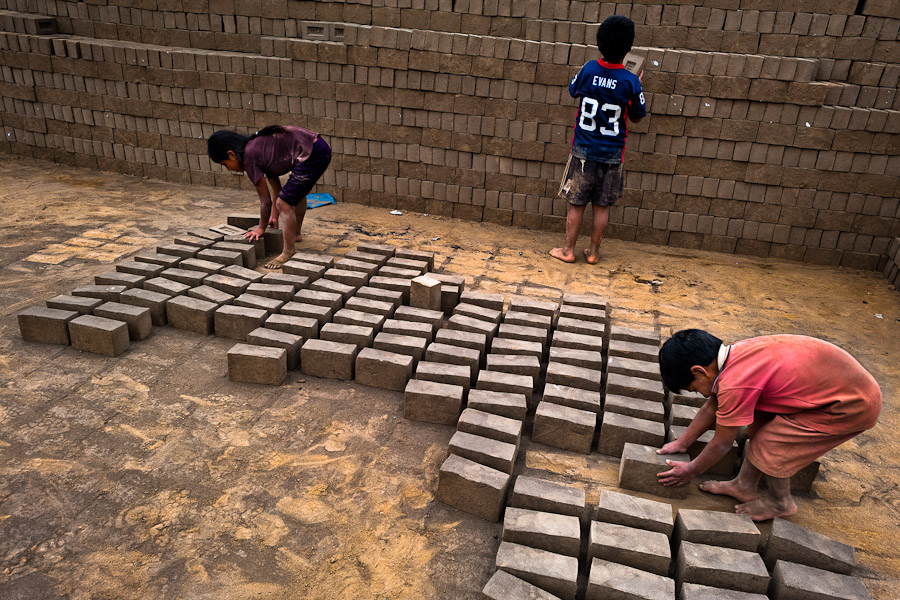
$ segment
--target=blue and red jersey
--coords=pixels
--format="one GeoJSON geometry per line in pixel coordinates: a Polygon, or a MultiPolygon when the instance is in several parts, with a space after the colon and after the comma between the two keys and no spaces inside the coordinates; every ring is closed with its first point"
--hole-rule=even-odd
{"type": "Polygon", "coordinates": [[[609,163],[621,162],[627,135],[627,119],[641,119],[647,114],[640,80],[621,64],[607,63],[601,59],[586,63],[570,82],[569,91],[572,97],[580,99],[578,109],[571,153],[579,158],[609,163]]]}

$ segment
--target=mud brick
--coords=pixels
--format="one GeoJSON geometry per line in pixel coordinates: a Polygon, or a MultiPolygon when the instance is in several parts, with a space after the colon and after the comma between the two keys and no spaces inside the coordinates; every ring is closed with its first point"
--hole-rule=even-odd
{"type": "Polygon", "coordinates": [[[672,394],[670,391],[668,402],[673,405],[677,404],[699,408],[703,406],[706,403],[707,399],[699,393],[689,392],[683,392],[679,394],[672,394]]]}
{"type": "Polygon", "coordinates": [[[518,420],[524,421],[527,413],[527,398],[522,394],[473,389],[468,392],[467,407],[518,420]]]}
{"type": "Polygon", "coordinates": [[[232,295],[207,285],[202,285],[188,290],[187,295],[190,297],[208,301],[220,305],[224,305],[231,304],[236,296],[232,295]]]}
{"type": "Polygon", "coordinates": [[[513,298],[508,308],[508,312],[519,312],[548,317],[552,319],[555,315],[557,311],[557,304],[552,302],[523,298],[513,298]]]}
{"type": "Polygon", "coordinates": [[[657,448],[633,443],[625,443],[621,457],[618,482],[620,488],[671,498],[685,498],[687,494],[687,486],[675,487],[666,487],[659,483],[657,474],[670,469],[665,460],[689,462],[691,458],[686,454],[678,454],[660,455],[656,453],[657,448]]]}
{"type": "Polygon", "coordinates": [[[345,284],[331,279],[322,278],[311,282],[309,290],[314,291],[322,291],[340,294],[343,300],[345,301],[351,297],[357,288],[357,286],[345,284]]]}
{"type": "Polygon", "coordinates": [[[216,336],[226,338],[246,341],[248,333],[262,326],[268,314],[266,310],[233,305],[223,305],[216,310],[214,316],[214,327],[216,336]]]}
{"type": "Polygon", "coordinates": [[[386,257],[393,257],[396,253],[396,248],[391,245],[384,244],[362,243],[357,246],[357,251],[371,254],[380,255],[386,257]]]}
{"type": "Polygon", "coordinates": [[[775,565],[772,575],[771,597],[777,600],[871,600],[871,596],[860,580],[854,577],[795,563],[779,560],[775,565]]]}
{"type": "Polygon", "coordinates": [[[482,590],[482,597],[486,600],[559,600],[558,597],[546,591],[502,570],[497,570],[482,590]]]}
{"type": "Polygon", "coordinates": [[[233,296],[238,296],[244,293],[250,284],[248,280],[221,274],[214,274],[206,277],[203,282],[206,286],[212,287],[220,291],[233,296]]]}
{"type": "Polygon", "coordinates": [[[506,473],[511,474],[516,460],[517,447],[512,444],[458,430],[449,441],[449,452],[506,473]]]}
{"type": "Polygon", "coordinates": [[[523,426],[521,421],[467,407],[461,414],[457,423],[458,431],[488,438],[513,445],[518,452],[523,426]]]}
{"type": "Polygon", "coordinates": [[[602,352],[603,348],[603,339],[599,337],[574,333],[555,331],[552,338],[551,346],[555,347],[598,352],[602,352]]]}
{"type": "Polygon", "coordinates": [[[364,348],[358,354],[356,360],[356,381],[361,384],[384,389],[403,391],[411,377],[413,368],[413,358],[407,355],[371,348],[364,348]]]}
{"type": "Polygon", "coordinates": [[[498,569],[505,571],[553,594],[564,600],[574,600],[577,588],[578,562],[577,558],[509,542],[502,541],[496,554],[496,565],[498,569]]]}
{"type": "Polygon", "coordinates": [[[391,267],[399,269],[407,270],[416,272],[416,276],[424,274],[429,268],[428,263],[425,261],[413,260],[404,258],[400,258],[395,256],[388,259],[385,264],[386,267],[391,267]]]}
{"type": "Polygon", "coordinates": [[[370,278],[368,284],[370,287],[394,291],[403,293],[403,304],[408,304],[410,296],[411,284],[411,280],[409,279],[394,277],[375,276],[370,278]]]}
{"type": "Polygon", "coordinates": [[[255,251],[255,257],[258,264],[260,259],[265,258],[266,252],[265,243],[264,239],[260,238],[254,240],[250,240],[244,237],[244,234],[232,234],[230,235],[226,235],[222,241],[243,244],[248,244],[252,245],[255,251]]]}
{"type": "Polygon", "coordinates": [[[596,520],[663,534],[667,537],[671,536],[674,526],[672,508],[670,504],[637,497],[608,490],[603,490],[598,501],[596,520]]]}
{"type": "Polygon", "coordinates": [[[576,517],[580,520],[584,520],[586,513],[586,502],[584,490],[578,488],[528,476],[519,476],[516,480],[514,487],[509,499],[509,506],[526,509],[576,517]]]}
{"type": "Polygon", "coordinates": [[[413,379],[408,382],[404,391],[404,417],[411,420],[421,421],[439,424],[455,425],[462,409],[464,390],[462,386],[423,380],[413,379]]]}
{"type": "Polygon", "coordinates": [[[595,391],[599,392],[602,388],[602,373],[596,370],[552,361],[548,364],[545,377],[548,384],[555,384],[595,391]]]}
{"type": "Polygon", "coordinates": [[[755,594],[689,583],[681,585],[681,591],[680,600],[767,600],[767,596],[763,594],[755,594]]]}
{"type": "MultiPolygon", "coordinates": [[[[388,256],[359,251],[351,251],[344,254],[344,259],[348,259],[354,261],[371,265],[377,265],[377,267],[383,266],[389,258],[388,256]]],[[[339,260],[337,264],[342,264],[339,260]]]]}
{"type": "Polygon", "coordinates": [[[581,542],[580,535],[580,522],[578,517],[512,507],[508,507],[505,512],[501,540],[564,555],[578,557],[581,542]]]}
{"type": "Polygon", "coordinates": [[[329,307],[299,302],[290,302],[283,305],[279,312],[286,315],[300,317],[311,318],[317,320],[320,327],[330,321],[335,309],[329,307]]]}
{"type": "Polygon", "coordinates": [[[557,448],[586,454],[590,454],[597,417],[595,413],[546,402],[539,402],[535,413],[532,437],[534,442],[557,448]]]}
{"type": "Polygon", "coordinates": [[[657,446],[662,446],[665,442],[665,427],[662,422],[646,420],[612,412],[605,412],[603,418],[597,449],[598,453],[617,457],[621,456],[625,445],[629,443],[657,446]]]}
{"type": "Polygon", "coordinates": [[[547,331],[540,328],[506,324],[507,323],[501,323],[497,333],[498,338],[513,339],[541,343],[542,347],[546,344],[547,338],[547,331]]]}
{"type": "Polygon", "coordinates": [[[468,393],[472,380],[472,376],[471,369],[464,365],[458,365],[420,360],[416,367],[415,375],[417,379],[461,386],[468,393]]]}
{"type": "Polygon", "coordinates": [[[121,285],[128,289],[141,286],[148,278],[138,275],[133,275],[130,273],[122,273],[118,271],[107,271],[94,276],[94,285],[121,285]]]}
{"type": "Polygon", "coordinates": [[[449,329],[482,335],[487,340],[491,340],[496,334],[498,329],[498,325],[492,322],[459,314],[454,314],[448,320],[448,325],[449,329]]]}
{"type": "Polygon", "coordinates": [[[220,274],[246,280],[252,283],[259,283],[262,279],[264,275],[252,269],[246,268],[237,264],[226,265],[220,274]]]}
{"type": "Polygon", "coordinates": [[[545,385],[542,400],[541,401],[599,414],[603,412],[600,391],[594,391],[550,383],[545,385]]]}
{"type": "Polygon", "coordinates": [[[537,357],[524,355],[490,354],[486,358],[486,369],[490,371],[495,371],[517,375],[523,375],[531,377],[534,382],[540,377],[541,369],[540,361],[537,357]]]}
{"type": "Polygon", "coordinates": [[[344,271],[355,271],[370,276],[376,274],[380,266],[378,263],[368,262],[345,257],[335,262],[335,268],[344,271]]]}
{"type": "Polygon", "coordinates": [[[673,404],[670,408],[667,420],[667,426],[688,427],[699,411],[699,409],[694,407],[677,404],[673,404]]]}
{"type": "Polygon", "coordinates": [[[292,300],[295,294],[295,290],[293,286],[288,284],[278,284],[252,283],[246,288],[246,293],[287,302],[292,300]]]}
{"type": "Polygon", "coordinates": [[[564,304],[559,311],[559,317],[563,317],[583,321],[587,321],[595,323],[606,323],[608,319],[608,315],[604,309],[594,309],[581,306],[564,304]]]}
{"type": "Polygon", "coordinates": [[[515,339],[501,338],[495,338],[491,344],[491,353],[496,354],[534,356],[540,360],[543,356],[544,345],[539,342],[527,341],[515,339]]]}
{"type": "Polygon", "coordinates": [[[605,331],[605,323],[580,320],[561,316],[557,319],[556,331],[584,335],[599,338],[603,338],[605,331]]]}
{"type": "Polygon", "coordinates": [[[764,561],[771,570],[778,561],[796,563],[850,576],[855,566],[855,550],[852,546],[844,544],[784,519],[776,518],[773,523],[763,555],[764,561]]]}
{"type": "Polygon", "coordinates": [[[461,276],[444,273],[437,273],[429,272],[429,276],[439,280],[442,284],[455,287],[458,289],[458,294],[465,290],[465,279],[461,276]]]}
{"type": "Polygon", "coordinates": [[[726,547],[751,552],[756,552],[760,537],[760,532],[749,516],[745,515],[706,510],[680,509],[676,515],[675,528],[676,539],[680,542],[686,541],[701,544],[726,547]]]}
{"type": "Polygon", "coordinates": [[[126,323],[129,337],[132,340],[143,340],[150,336],[152,332],[152,321],[149,309],[129,304],[114,302],[108,302],[99,306],[94,309],[94,315],[126,323]]]}
{"type": "Polygon", "coordinates": [[[394,334],[382,332],[377,334],[374,340],[373,347],[377,349],[406,355],[413,358],[414,364],[423,358],[428,341],[424,338],[412,336],[394,334]]]}
{"type": "Polygon", "coordinates": [[[530,405],[534,386],[534,379],[528,376],[482,370],[478,374],[476,388],[482,390],[521,394],[525,396],[530,405]]]}
{"type": "Polygon", "coordinates": [[[426,270],[430,271],[434,269],[435,254],[427,251],[419,251],[410,249],[398,248],[395,255],[398,258],[413,261],[426,263],[426,270]]]}
{"type": "Polygon", "coordinates": [[[132,261],[125,261],[116,265],[116,272],[123,274],[147,278],[158,276],[166,267],[151,263],[132,261]]]}
{"type": "Polygon", "coordinates": [[[659,336],[655,331],[626,327],[619,325],[611,325],[610,330],[610,340],[617,340],[659,346],[659,336]]]}
{"type": "Polygon", "coordinates": [[[398,320],[402,320],[425,323],[432,325],[436,329],[441,327],[443,319],[443,312],[410,306],[399,306],[394,314],[394,318],[398,320]]]}
{"type": "Polygon", "coordinates": [[[654,361],[658,359],[659,347],[651,344],[643,344],[619,340],[610,340],[608,350],[610,358],[614,356],[619,357],[637,360],[650,361],[654,361]]]}
{"type": "Polygon", "coordinates": [[[589,557],[601,559],[659,575],[667,575],[671,559],[669,540],[666,534],[607,522],[593,521],[591,525],[588,552],[589,557]]]}
{"type": "Polygon", "coordinates": [[[372,346],[375,335],[375,330],[371,327],[359,325],[354,325],[331,323],[325,323],[321,328],[319,332],[320,339],[342,343],[355,345],[360,349],[367,347],[372,346]]]}
{"type": "Polygon", "coordinates": [[[226,266],[244,266],[242,253],[229,250],[207,249],[202,249],[195,256],[201,259],[219,263],[226,266]]]}
{"type": "Polygon", "coordinates": [[[293,301],[303,303],[327,307],[336,311],[343,307],[344,297],[338,292],[309,289],[304,289],[297,292],[294,296],[293,301]]]}
{"type": "MultiPolygon", "coordinates": [[[[365,312],[390,318],[393,314],[395,310],[395,306],[389,302],[383,302],[354,296],[348,299],[344,305],[344,308],[365,312]]],[[[431,333],[429,330],[429,338],[431,333]]]]}
{"type": "Polygon", "coordinates": [[[407,336],[412,336],[422,338],[426,343],[430,343],[433,339],[434,328],[431,324],[409,321],[391,319],[387,319],[382,326],[381,331],[385,333],[407,336]]]}
{"type": "Polygon", "coordinates": [[[206,272],[176,268],[164,269],[160,276],[181,283],[190,287],[196,287],[202,285],[207,276],[206,272]]]}
{"type": "Polygon", "coordinates": [[[358,289],[354,297],[358,300],[364,300],[373,301],[380,304],[376,304],[370,305],[374,308],[380,308],[381,304],[390,306],[390,311],[385,315],[392,316],[395,310],[402,304],[403,298],[402,292],[365,286],[358,289]]]}
{"type": "Polygon", "coordinates": [[[283,232],[275,229],[269,229],[264,232],[262,238],[264,249],[266,254],[280,254],[284,249],[284,245],[283,232]]]}
{"type": "Polygon", "coordinates": [[[312,285],[326,281],[333,281],[351,287],[353,291],[367,284],[370,277],[367,273],[361,271],[335,268],[326,269],[322,279],[316,280],[312,285]]]}
{"type": "Polygon", "coordinates": [[[765,594],[769,584],[769,575],[761,557],[754,552],[688,542],[682,542],[677,555],[675,571],[677,580],[680,584],[693,583],[753,593],[765,594]]]}
{"type": "Polygon", "coordinates": [[[627,599],[668,600],[675,598],[675,582],[670,578],[655,574],[642,570],[593,557],[591,564],[587,588],[586,600],[627,599]]]}
{"type": "Polygon", "coordinates": [[[463,291],[460,296],[460,303],[472,304],[493,310],[502,312],[504,299],[502,294],[493,294],[470,291],[463,291]]]}
{"type": "Polygon", "coordinates": [[[200,228],[196,228],[188,231],[187,234],[214,242],[221,241],[226,235],[220,232],[215,232],[210,229],[200,228]]]}
{"type": "Polygon", "coordinates": [[[333,322],[339,324],[358,325],[373,328],[376,332],[380,331],[381,327],[386,319],[384,316],[343,308],[334,313],[333,322]]]}
{"type": "Polygon", "coordinates": [[[120,285],[89,285],[85,286],[81,286],[72,291],[72,296],[76,296],[99,299],[105,302],[118,302],[121,293],[126,291],[127,287],[120,285]]]}
{"type": "Polygon", "coordinates": [[[228,373],[231,381],[272,385],[280,385],[285,379],[287,372],[287,352],[284,348],[253,345],[240,343],[235,345],[227,351],[228,373]]]}
{"type": "Polygon", "coordinates": [[[443,312],[442,307],[442,300],[441,289],[442,285],[439,280],[433,278],[427,275],[423,275],[412,279],[410,289],[410,306],[435,311],[443,312]]]}
{"type": "Polygon", "coordinates": [[[662,423],[665,419],[665,409],[664,405],[658,402],[626,397],[613,394],[607,394],[605,399],[604,410],[608,413],[614,413],[640,419],[662,423]]]}
{"type": "Polygon", "coordinates": [[[552,326],[552,317],[519,311],[508,310],[503,317],[503,323],[513,325],[544,329],[547,333],[549,339],[549,332],[552,326]]]}
{"type": "Polygon", "coordinates": [[[174,256],[183,259],[196,257],[199,251],[197,247],[171,243],[157,246],[156,250],[157,254],[162,254],[174,256]]]}
{"type": "Polygon", "coordinates": [[[328,269],[326,266],[312,263],[299,261],[295,259],[287,262],[282,265],[282,272],[285,274],[309,277],[310,282],[321,278],[328,269]]]}
{"type": "Polygon", "coordinates": [[[178,269],[200,272],[210,275],[220,273],[224,267],[224,265],[207,260],[192,258],[194,259],[185,259],[178,263],[178,269]]]}
{"type": "Polygon", "coordinates": [[[563,297],[563,305],[577,306],[591,309],[606,310],[607,308],[607,299],[603,297],[594,295],[584,295],[570,294],[566,293],[563,297]]]}
{"type": "Polygon", "coordinates": [[[166,311],[166,303],[172,296],[167,294],[151,291],[144,289],[131,289],[121,293],[119,301],[124,304],[148,309],[150,313],[150,317],[152,325],[160,326],[167,324],[166,311]]]}
{"type": "MultiPolygon", "coordinates": [[[[176,266],[182,259],[181,257],[168,254],[161,254],[154,252],[135,255],[134,258],[134,262],[154,264],[167,268],[176,266]]],[[[126,265],[131,261],[126,261],[117,265],[117,270],[119,270],[119,266],[126,265]]],[[[134,272],[126,270],[122,272],[134,272]]],[[[144,274],[142,273],[134,273],[137,274],[144,274]]]]}
{"type": "MultiPolygon", "coordinates": [[[[260,219],[258,213],[238,213],[227,215],[227,225],[238,228],[245,231],[258,225],[260,219]]],[[[215,229],[221,229],[221,226],[220,226],[215,229]]]]}
{"type": "Polygon", "coordinates": [[[265,311],[270,315],[279,311],[285,304],[285,302],[278,300],[248,293],[244,293],[234,299],[232,304],[235,306],[261,309],[265,311]]]}
{"type": "Polygon", "coordinates": [[[507,474],[456,455],[451,454],[440,467],[437,488],[435,496],[438,500],[448,505],[493,522],[499,521],[503,509],[511,477],[507,474]]]}
{"type": "Polygon", "coordinates": [[[551,363],[556,363],[570,365],[602,372],[603,362],[603,358],[601,352],[552,347],[549,351],[549,359],[551,363]]]}
{"type": "Polygon", "coordinates": [[[484,353],[487,345],[487,336],[481,333],[452,329],[439,329],[435,335],[434,341],[443,345],[456,346],[477,351],[479,356],[484,353]]]}
{"type": "Polygon", "coordinates": [[[66,345],[70,343],[68,327],[69,322],[80,316],[77,311],[47,307],[34,306],[25,309],[16,314],[21,335],[24,341],[66,345]]]}
{"type": "MultiPolygon", "coordinates": [[[[735,470],[738,452],[738,446],[736,442],[732,444],[731,450],[716,463],[706,470],[706,474],[732,475],[735,470]]],[[[709,430],[703,434],[688,448],[687,452],[691,459],[696,458],[709,442],[713,440],[714,430],[709,430]]],[[[668,431],[669,435],[668,442],[680,438],[684,433],[687,427],[670,426],[668,431]]]]}
{"type": "Polygon", "coordinates": [[[661,382],[645,379],[616,374],[609,374],[607,378],[606,390],[607,394],[615,394],[659,402],[663,402],[664,398],[664,392],[661,382]]]}
{"type": "Polygon", "coordinates": [[[609,373],[613,373],[628,376],[661,381],[661,377],[658,363],[640,360],[611,356],[608,361],[607,368],[609,373]]]}
{"type": "Polygon", "coordinates": [[[299,365],[300,351],[304,338],[298,335],[293,334],[264,327],[259,327],[247,334],[246,339],[247,343],[253,345],[284,349],[286,353],[286,368],[289,370],[297,369],[299,365]]]}
{"type": "Polygon", "coordinates": [[[211,249],[235,252],[239,252],[242,257],[242,265],[247,268],[251,269],[255,268],[257,263],[256,248],[253,244],[240,242],[221,241],[213,244],[211,249]]]}
{"type": "Polygon", "coordinates": [[[498,325],[502,319],[503,313],[499,311],[468,303],[463,303],[456,306],[453,311],[453,315],[460,315],[498,325]]]}
{"type": "MultiPolygon", "coordinates": [[[[73,311],[79,314],[92,314],[94,308],[104,302],[101,299],[77,296],[65,295],[58,295],[46,301],[47,308],[69,311],[73,311]]],[[[120,295],[120,300],[124,294],[135,290],[127,290],[120,295]]]]}
{"type": "Polygon", "coordinates": [[[308,287],[310,281],[308,277],[274,272],[266,273],[259,283],[263,284],[280,285],[287,285],[292,287],[295,292],[308,287]]]}
{"type": "Polygon", "coordinates": [[[319,331],[319,323],[317,319],[283,314],[272,314],[265,320],[264,327],[278,331],[289,333],[301,337],[305,340],[318,336],[319,331]]]}
{"type": "Polygon", "coordinates": [[[245,213],[247,214],[233,215],[236,219],[240,219],[242,224],[249,223],[246,227],[238,227],[235,223],[221,224],[210,228],[210,231],[221,234],[224,236],[235,235],[243,235],[249,229],[256,226],[258,223],[259,219],[258,215],[251,213],[245,213]]]}
{"type": "Polygon", "coordinates": [[[421,275],[421,271],[414,269],[407,269],[400,267],[390,265],[386,265],[378,270],[378,277],[396,278],[410,280],[421,275]]]}
{"type": "Polygon", "coordinates": [[[334,379],[353,380],[355,359],[359,349],[357,345],[337,342],[320,339],[308,339],[301,348],[301,371],[306,375],[334,379]]]}
{"type": "Polygon", "coordinates": [[[335,257],[331,255],[311,252],[296,252],[292,258],[292,261],[296,261],[320,265],[326,267],[326,269],[335,267],[334,266],[335,257]]]}
{"type": "Polygon", "coordinates": [[[189,234],[176,236],[174,239],[174,243],[186,246],[191,246],[198,249],[204,249],[213,245],[215,243],[210,240],[198,237],[189,234]]]}
{"type": "Polygon", "coordinates": [[[127,324],[122,321],[91,315],[82,315],[69,319],[68,324],[69,338],[74,349],[115,357],[127,350],[130,344],[127,324]]]}

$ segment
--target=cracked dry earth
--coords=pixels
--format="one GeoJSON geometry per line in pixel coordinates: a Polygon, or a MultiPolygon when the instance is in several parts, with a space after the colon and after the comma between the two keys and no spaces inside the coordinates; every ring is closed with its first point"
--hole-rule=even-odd
{"type": "MultiPolygon", "coordinates": [[[[228,213],[255,210],[253,192],[174,185],[8,157],[0,166],[0,229],[3,239],[0,276],[0,597],[7,599],[279,599],[283,598],[476,599],[492,571],[501,528],[434,501],[437,471],[454,428],[403,420],[401,394],[290,373],[284,385],[270,388],[228,381],[224,353],[234,342],[162,327],[115,359],[62,347],[27,343],[20,339],[14,313],[86,283],[118,261],[193,227],[221,224],[228,213]]],[[[900,336],[900,296],[877,274],[747,257],[678,250],[606,240],[600,266],[562,264],[545,254],[562,236],[416,214],[391,215],[387,209],[341,204],[309,211],[301,247],[341,254],[365,240],[437,252],[436,268],[465,276],[468,289],[557,300],[563,292],[603,294],[610,299],[612,317],[657,325],[664,336],[676,329],[701,325],[728,341],[768,333],[799,333],[821,337],[848,349],[880,382],[886,403],[879,426],[827,455],[812,495],[800,498],[795,522],[858,548],[857,572],[875,598],[889,600],[900,595],[900,471],[897,340],[900,336]]],[[[614,489],[618,466],[612,458],[569,454],[525,441],[517,471],[583,487],[592,503],[603,489],[614,489]]],[[[679,506],[729,510],[729,501],[698,492],[696,484],[679,506]]]]}

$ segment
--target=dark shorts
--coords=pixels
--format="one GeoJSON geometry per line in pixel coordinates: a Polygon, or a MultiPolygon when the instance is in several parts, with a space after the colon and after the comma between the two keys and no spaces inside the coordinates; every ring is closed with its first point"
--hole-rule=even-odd
{"type": "Polygon", "coordinates": [[[311,155],[305,160],[295,164],[286,182],[283,186],[279,196],[284,202],[295,207],[305,200],[306,195],[310,192],[330,163],[332,155],[331,148],[320,136],[314,143],[311,155]]]}
{"type": "Polygon", "coordinates": [[[570,205],[583,206],[591,203],[597,206],[614,206],[622,195],[624,187],[624,174],[621,163],[610,164],[583,159],[570,155],[559,191],[559,197],[566,199],[570,205]]]}

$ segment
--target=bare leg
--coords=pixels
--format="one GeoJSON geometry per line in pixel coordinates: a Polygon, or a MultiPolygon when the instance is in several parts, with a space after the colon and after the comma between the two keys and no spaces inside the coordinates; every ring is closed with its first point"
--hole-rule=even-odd
{"type": "Polygon", "coordinates": [[[298,242],[302,241],[302,235],[301,230],[307,208],[306,205],[306,198],[304,197],[297,206],[292,207],[296,218],[296,241],[298,242]]]}
{"type": "Polygon", "coordinates": [[[723,482],[717,481],[707,481],[700,484],[699,488],[704,491],[714,494],[727,495],[741,502],[748,502],[758,498],[757,490],[762,474],[750,461],[745,458],[741,466],[740,472],[736,478],[732,480],[723,482]]]}
{"type": "Polygon", "coordinates": [[[574,249],[576,244],[584,214],[585,206],[577,206],[572,204],[568,204],[567,213],[565,246],[561,248],[555,248],[550,251],[550,255],[564,262],[571,263],[575,262],[574,249]]]}
{"type": "Polygon", "coordinates": [[[790,493],[790,478],[778,478],[767,476],[768,495],[735,506],[735,512],[739,514],[745,514],[755,521],[769,520],[778,517],[787,517],[797,513],[797,507],[790,493]]]}
{"type": "Polygon", "coordinates": [[[280,198],[277,198],[276,204],[283,219],[282,236],[283,234],[284,245],[282,253],[277,257],[268,262],[265,266],[270,269],[278,269],[295,254],[295,244],[299,228],[298,223],[297,214],[294,209],[280,198]]]}
{"type": "Polygon", "coordinates": [[[589,264],[597,264],[599,261],[599,247],[608,224],[609,218],[609,206],[602,207],[594,205],[592,208],[593,216],[591,243],[590,248],[585,250],[586,259],[589,264]]]}

